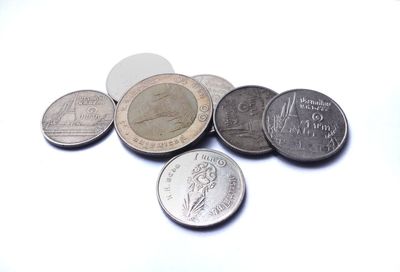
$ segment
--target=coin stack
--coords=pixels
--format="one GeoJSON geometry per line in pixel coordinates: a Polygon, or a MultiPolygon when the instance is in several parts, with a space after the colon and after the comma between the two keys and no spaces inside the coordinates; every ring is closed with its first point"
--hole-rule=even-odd
{"type": "Polygon", "coordinates": [[[306,89],[293,89],[280,94],[261,86],[249,85],[236,88],[226,80],[218,76],[206,74],[191,77],[175,73],[170,63],[164,58],[155,54],[144,53],[131,56],[122,60],[113,67],[106,81],[106,86],[109,96],[101,92],[90,90],[77,91],[67,94],[53,102],[45,112],[42,121],[42,130],[45,138],[54,145],[65,148],[79,147],[91,143],[105,135],[113,123],[116,131],[122,142],[134,151],[149,156],[176,156],[169,160],[161,171],[157,184],[157,194],[160,205],[167,215],[176,222],[185,226],[197,228],[208,227],[221,223],[233,215],[241,205],[245,194],[245,181],[241,169],[233,159],[222,153],[211,149],[191,149],[202,137],[216,132],[222,143],[231,149],[242,154],[257,156],[275,151],[289,159],[302,162],[312,162],[324,160],[336,154],[344,145],[348,132],[347,120],[343,111],[331,98],[319,92],[306,89]]]}

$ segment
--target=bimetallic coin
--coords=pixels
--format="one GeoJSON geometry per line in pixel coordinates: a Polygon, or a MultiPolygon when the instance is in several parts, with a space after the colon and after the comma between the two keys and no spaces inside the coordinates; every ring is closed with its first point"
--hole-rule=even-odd
{"type": "Polygon", "coordinates": [[[196,141],[207,132],[211,121],[213,108],[211,98],[206,88],[192,78],[183,75],[175,74],[164,74],[154,76],[146,79],[133,86],[123,97],[117,105],[115,120],[115,124],[116,130],[121,139],[131,148],[135,151],[148,155],[169,155],[188,146],[196,141]]]}
{"type": "MultiPolygon", "coordinates": [[[[201,74],[203,75],[199,75],[193,76],[193,78],[205,86],[208,90],[211,96],[214,108],[215,109],[218,103],[224,95],[233,89],[234,89],[234,87],[231,83],[224,79],[220,77],[214,75],[206,74],[201,74]]],[[[213,125],[210,132],[214,132],[215,130],[213,125]]]]}
{"type": "Polygon", "coordinates": [[[229,147],[244,154],[253,155],[269,153],[272,150],[265,137],[262,130],[262,115],[266,106],[270,99],[276,95],[275,91],[259,86],[243,86],[233,90],[224,96],[218,104],[214,113],[214,125],[217,133],[224,143],[229,147]]]}
{"type": "Polygon", "coordinates": [[[56,145],[63,147],[76,147],[88,144],[99,138],[106,133],[111,126],[114,118],[114,111],[115,107],[114,102],[111,98],[101,92],[90,90],[83,90],[70,93],[60,98],[51,104],[44,114],[42,120],[42,130],[44,135],[47,140],[56,145]]]}
{"type": "Polygon", "coordinates": [[[181,224],[192,227],[208,227],[219,223],[225,220],[234,214],[240,206],[243,200],[245,193],[245,184],[244,177],[240,168],[233,160],[223,153],[207,149],[198,149],[184,153],[173,158],[164,166],[159,177],[157,185],[157,194],[160,205],[167,215],[175,221],[181,224]]]}
{"type": "Polygon", "coordinates": [[[316,161],[328,158],[337,153],[343,146],[347,137],[348,131],[348,124],[344,113],[340,107],[329,97],[321,93],[315,91],[304,89],[295,89],[280,94],[270,101],[263,115],[263,129],[267,138],[271,144],[279,153],[288,158],[299,161],[316,161]]]}
{"type": "Polygon", "coordinates": [[[158,55],[150,53],[142,53],[130,56],[122,60],[114,66],[107,77],[106,88],[109,95],[117,102],[120,100],[127,90],[140,81],[154,75],[168,73],[174,73],[174,70],[168,60],[158,55]]]}

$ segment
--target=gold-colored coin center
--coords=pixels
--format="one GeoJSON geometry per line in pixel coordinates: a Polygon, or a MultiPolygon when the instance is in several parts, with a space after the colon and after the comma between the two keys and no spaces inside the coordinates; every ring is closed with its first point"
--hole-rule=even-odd
{"type": "Polygon", "coordinates": [[[171,139],[181,134],[189,128],[196,118],[198,105],[195,96],[186,88],[180,85],[171,83],[164,83],[152,86],[144,90],[139,94],[135,98],[130,105],[128,111],[128,121],[131,128],[136,134],[148,140],[159,141],[171,139]]]}

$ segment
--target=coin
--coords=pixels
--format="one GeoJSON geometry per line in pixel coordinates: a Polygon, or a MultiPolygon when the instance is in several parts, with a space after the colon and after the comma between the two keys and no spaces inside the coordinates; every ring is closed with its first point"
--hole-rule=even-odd
{"type": "MultiPolygon", "coordinates": [[[[214,109],[215,109],[218,103],[224,95],[233,89],[234,89],[234,86],[229,82],[225,79],[218,76],[213,75],[209,74],[200,74],[202,75],[198,75],[191,77],[193,78],[205,86],[208,90],[211,96],[213,104],[214,109]]],[[[210,132],[214,132],[215,130],[213,124],[210,131],[210,132]]]]}
{"type": "Polygon", "coordinates": [[[263,116],[263,129],[267,138],[271,144],[279,153],[288,158],[299,161],[316,161],[328,158],[337,153],[343,146],[347,137],[348,131],[348,124],[344,113],[337,103],[327,96],[319,92],[305,89],[296,89],[282,93],[271,100],[267,106],[263,116]]]}
{"type": "Polygon", "coordinates": [[[196,149],[179,155],[170,160],[163,168],[159,177],[157,185],[157,194],[159,202],[162,208],[169,217],[178,223],[191,227],[207,227],[215,225],[225,220],[234,214],[240,206],[243,200],[245,193],[245,184],[244,177],[240,168],[230,157],[218,151],[207,149],[196,149]]]}
{"type": "Polygon", "coordinates": [[[193,79],[184,75],[174,74],[164,74],[151,77],[140,82],[131,88],[123,97],[117,106],[115,120],[115,124],[116,130],[121,139],[131,148],[135,151],[148,155],[169,155],[186,147],[195,142],[208,131],[213,109],[210,95],[205,87],[193,79]]]}
{"type": "Polygon", "coordinates": [[[272,97],[276,95],[275,91],[259,86],[243,86],[233,90],[224,96],[218,104],[215,110],[214,117],[214,125],[218,135],[227,146],[239,152],[250,155],[264,154],[270,152],[272,149],[265,138],[262,129],[262,115],[266,105],[272,97]]]}
{"type": "Polygon", "coordinates": [[[65,95],[58,99],[50,105],[44,114],[42,120],[42,129],[44,137],[53,144],[63,147],[76,147],[88,144],[98,139],[108,131],[112,124],[114,117],[114,111],[115,105],[111,98],[101,92],[92,90],[80,90],[65,95]]]}
{"type": "Polygon", "coordinates": [[[122,60],[114,66],[107,77],[106,88],[108,93],[115,101],[119,101],[127,90],[140,81],[151,76],[166,73],[174,73],[174,70],[168,60],[163,57],[156,54],[148,53],[143,53],[130,56],[122,60]]]}

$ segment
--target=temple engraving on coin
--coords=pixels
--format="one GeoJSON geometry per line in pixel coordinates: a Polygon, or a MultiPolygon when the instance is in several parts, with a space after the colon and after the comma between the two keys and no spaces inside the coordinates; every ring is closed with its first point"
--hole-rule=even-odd
{"type": "Polygon", "coordinates": [[[87,90],[88,91],[79,91],[68,94],[62,97],[56,101],[48,108],[43,117],[42,124],[43,133],[48,140],[54,144],[61,146],[79,146],[90,142],[98,137],[108,129],[113,122],[114,110],[114,102],[107,96],[99,92],[87,90]]]}
{"type": "Polygon", "coordinates": [[[347,122],[344,114],[337,104],[328,97],[320,93],[309,90],[294,90],[284,93],[272,100],[265,111],[263,124],[266,135],[271,144],[276,147],[277,151],[290,158],[305,161],[322,159],[328,157],[341,148],[347,136],[347,122]]]}
{"type": "Polygon", "coordinates": [[[159,141],[169,139],[177,136],[187,129],[193,122],[196,117],[197,111],[197,104],[195,96],[185,88],[176,84],[166,84],[162,85],[157,85],[150,87],[146,90],[146,94],[139,94],[135,100],[131,104],[128,111],[128,120],[131,127],[139,136],[152,140],[159,141]]]}
{"type": "Polygon", "coordinates": [[[266,105],[269,101],[276,93],[266,88],[257,86],[245,86],[233,90],[222,98],[216,109],[214,117],[214,124],[218,134],[225,144],[237,151],[248,154],[263,154],[272,150],[265,138],[262,128],[262,115],[266,105]]]}
{"type": "Polygon", "coordinates": [[[170,155],[200,139],[207,132],[212,116],[213,108],[211,98],[206,88],[193,79],[184,75],[174,74],[163,74],[151,77],[144,80],[132,87],[123,97],[117,106],[115,120],[115,128],[120,138],[131,148],[135,151],[148,155],[170,155]]]}

